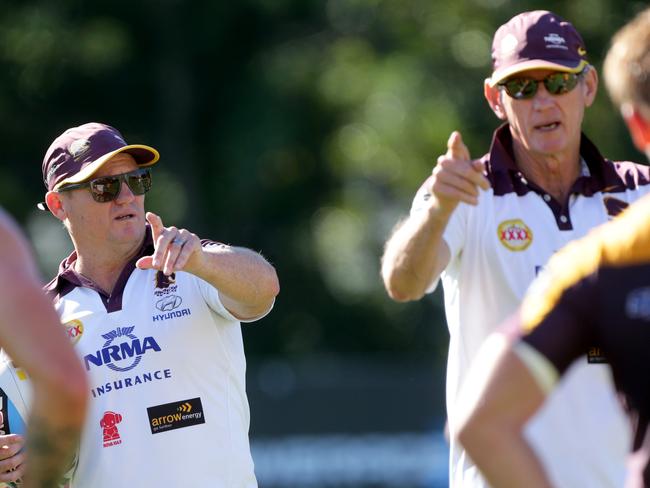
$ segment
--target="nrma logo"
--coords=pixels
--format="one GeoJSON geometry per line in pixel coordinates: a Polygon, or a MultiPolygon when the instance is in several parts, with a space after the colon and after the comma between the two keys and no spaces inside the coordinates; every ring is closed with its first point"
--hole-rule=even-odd
{"type": "Polygon", "coordinates": [[[84,356],[85,367],[90,371],[91,365],[98,366],[105,365],[112,370],[122,372],[128,371],[136,367],[142,359],[142,355],[149,350],[160,352],[162,350],[153,337],[149,336],[145,337],[142,341],[132,333],[134,327],[118,327],[118,328],[106,334],[101,334],[106,341],[101,349],[94,354],[89,354],[84,356]],[[121,339],[119,344],[113,345],[113,341],[121,339]]]}

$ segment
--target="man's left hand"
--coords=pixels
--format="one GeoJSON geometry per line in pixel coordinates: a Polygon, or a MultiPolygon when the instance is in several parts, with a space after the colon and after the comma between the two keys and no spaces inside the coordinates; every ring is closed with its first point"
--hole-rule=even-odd
{"type": "Polygon", "coordinates": [[[153,255],[140,258],[135,265],[140,269],[158,269],[168,276],[177,271],[194,269],[202,255],[202,247],[198,236],[185,229],[179,229],[174,226],[168,227],[164,226],[160,217],[152,212],[147,212],[146,219],[151,226],[154,244],[154,251],[153,255]]]}

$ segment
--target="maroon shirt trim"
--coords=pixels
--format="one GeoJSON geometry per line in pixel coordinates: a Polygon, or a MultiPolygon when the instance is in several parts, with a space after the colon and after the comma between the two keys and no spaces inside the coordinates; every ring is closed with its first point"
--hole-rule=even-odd
{"type": "MultiPolygon", "coordinates": [[[[486,168],[486,175],[491,184],[495,196],[502,196],[512,192],[521,197],[531,191],[538,194],[554,213],[559,230],[572,230],[571,216],[569,210],[568,201],[560,202],[549,195],[545,198],[546,193],[542,188],[527,180],[517,168],[512,147],[512,137],[507,123],[499,127],[494,133],[489,152],[480,159],[486,168]]],[[[581,134],[580,154],[589,168],[590,175],[577,178],[571,189],[570,194],[578,194],[589,197],[599,192],[606,193],[618,193],[650,184],[650,167],[632,162],[614,162],[603,157],[586,135],[581,134]]],[[[624,201],[618,204],[626,205],[624,201]]]]}
{"type": "MultiPolygon", "coordinates": [[[[147,223],[144,242],[138,252],[124,267],[110,296],[92,281],[74,270],[74,264],[77,258],[77,254],[75,250],[65,259],[60,264],[57,276],[44,287],[45,292],[52,301],[57,301],[78,287],[87,287],[97,292],[101,299],[108,313],[121,310],[124,290],[130,276],[135,268],[135,264],[140,257],[150,256],[155,251],[150,227],[147,223]]],[[[215,245],[224,245],[218,242],[202,238],[201,243],[202,247],[209,247],[215,245]]],[[[160,282],[164,281],[162,272],[158,271],[160,282]]]]}
{"type": "Polygon", "coordinates": [[[154,249],[150,226],[147,225],[143,243],[136,255],[125,265],[119,276],[112,293],[109,295],[92,281],[74,270],[74,264],[77,259],[77,254],[75,250],[65,259],[60,264],[57,276],[44,287],[45,292],[52,301],[57,301],[72,291],[77,287],[87,287],[97,292],[103,303],[108,314],[109,313],[121,310],[124,290],[128,280],[135,267],[135,263],[142,257],[152,255],[154,249]]]}

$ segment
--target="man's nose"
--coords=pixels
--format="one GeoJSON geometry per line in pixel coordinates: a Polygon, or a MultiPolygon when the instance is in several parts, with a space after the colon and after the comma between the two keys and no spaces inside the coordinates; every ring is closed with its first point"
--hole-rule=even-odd
{"type": "Polygon", "coordinates": [[[120,181],[120,187],[119,192],[115,200],[118,203],[122,204],[130,202],[135,196],[126,182],[126,181],[123,177],[120,181]]]}

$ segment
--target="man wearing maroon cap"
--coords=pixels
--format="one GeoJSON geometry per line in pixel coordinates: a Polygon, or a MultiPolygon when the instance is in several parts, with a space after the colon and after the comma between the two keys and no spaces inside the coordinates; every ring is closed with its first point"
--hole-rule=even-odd
{"type": "MultiPolygon", "coordinates": [[[[484,84],[484,94],[495,115],[505,123],[495,131],[489,153],[472,161],[458,131],[449,136],[447,153],[439,157],[435,169],[417,193],[409,217],[399,225],[387,243],[382,264],[382,274],[389,296],[398,301],[414,300],[433,290],[442,278],[450,340],[447,376],[447,409],[450,431],[450,485],[454,487],[487,487],[471,457],[458,442],[458,417],[463,406],[459,394],[470,366],[485,338],[518,307],[529,284],[559,248],[613,217],[638,197],[650,191],[650,169],[628,162],[612,162],[601,155],[593,143],[580,131],[584,112],[594,101],[598,84],[597,71],[587,62],[585,43],[572,25],[549,11],[531,11],[517,15],[496,31],[492,47],[493,72],[484,84]]],[[[623,413],[612,390],[609,367],[585,360],[575,365],[541,411],[526,424],[526,434],[556,486],[618,487],[623,483],[625,455],[630,436],[623,413]]]]}
{"type": "MultiPolygon", "coordinates": [[[[627,488],[650,487],[650,377],[648,373],[647,350],[650,338],[650,198],[645,196],[614,220],[590,232],[588,236],[569,245],[552,258],[543,274],[534,282],[517,314],[512,317],[509,324],[486,340],[465,384],[464,413],[460,415],[459,430],[460,440],[493,486],[550,486],[550,482],[539,461],[525,444],[522,435],[523,422],[543,403],[544,399],[574,360],[583,355],[585,346],[592,346],[610,364],[617,388],[624,397],[634,428],[634,439],[628,462],[627,488]]],[[[646,9],[615,36],[604,65],[605,78],[612,98],[620,109],[637,148],[650,156],[650,9],[646,9]]],[[[576,413],[568,409],[564,415],[571,417],[576,413]]],[[[603,443],[595,447],[603,450],[603,443]]]]}
{"type": "Polygon", "coordinates": [[[119,486],[168,486],[257,487],[248,441],[249,409],[245,389],[245,361],[240,322],[252,322],[268,314],[280,289],[274,268],[257,252],[204,240],[187,230],[163,225],[160,217],[144,210],[144,198],[152,183],[150,167],[160,159],[157,150],[145,145],[128,145],[116,129],[105,124],[91,123],[67,130],[52,143],[45,156],[42,169],[47,190],[45,204],[51,213],[65,224],[75,249],[61,264],[58,275],[46,288],[87,372],[90,385],[90,403],[72,486],[103,488],[119,486]]]}

